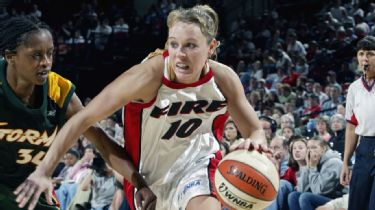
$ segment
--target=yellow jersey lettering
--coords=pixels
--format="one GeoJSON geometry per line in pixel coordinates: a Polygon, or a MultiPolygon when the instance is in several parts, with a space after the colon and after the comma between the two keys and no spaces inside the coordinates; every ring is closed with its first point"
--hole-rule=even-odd
{"type": "Polygon", "coordinates": [[[43,151],[39,151],[41,152],[37,153],[37,155],[35,155],[31,162],[35,164],[35,165],[39,165],[43,159],[46,153],[43,151]]]}
{"type": "Polygon", "coordinates": [[[39,144],[35,142],[37,141],[40,136],[40,133],[38,131],[29,129],[25,131],[23,136],[17,141],[20,142],[24,142],[26,140],[31,144],[39,144]]]}
{"type": "Polygon", "coordinates": [[[26,141],[31,144],[34,145],[40,145],[45,147],[49,147],[52,143],[54,139],[56,136],[58,128],[56,126],[53,132],[50,136],[48,135],[47,131],[45,131],[41,134],[40,132],[36,130],[28,129],[24,131],[21,129],[0,129],[0,140],[5,140],[9,142],[18,142],[22,143],[26,141]]]}
{"type": "Polygon", "coordinates": [[[9,142],[11,142],[15,141],[19,139],[23,136],[23,132],[22,129],[16,129],[14,130],[9,134],[6,136],[6,140],[9,142]]]}
{"type": "Polygon", "coordinates": [[[47,152],[41,151],[40,151],[33,157],[32,155],[33,149],[21,149],[18,151],[19,157],[19,159],[15,161],[17,162],[15,163],[22,164],[27,164],[31,162],[32,163],[36,165],[39,165],[44,157],[46,153],[47,152]]]}
{"type": "Polygon", "coordinates": [[[0,129],[0,138],[1,140],[5,138],[6,135],[10,134],[13,130],[14,129],[0,129]]]}
{"type": "Polygon", "coordinates": [[[25,164],[31,161],[32,159],[32,155],[30,153],[34,150],[30,149],[20,149],[18,152],[20,160],[19,158],[16,162],[16,163],[21,164],[25,164]]]}
{"type": "Polygon", "coordinates": [[[44,132],[42,136],[40,138],[41,142],[38,141],[38,145],[41,144],[43,144],[43,146],[48,147],[52,144],[53,141],[56,136],[57,132],[57,127],[56,127],[53,133],[49,136],[48,136],[47,132],[44,132]]]}

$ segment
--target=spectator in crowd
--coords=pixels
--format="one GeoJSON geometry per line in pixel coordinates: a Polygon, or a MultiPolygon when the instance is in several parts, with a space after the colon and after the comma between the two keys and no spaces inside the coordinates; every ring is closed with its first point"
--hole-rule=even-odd
{"type": "Polygon", "coordinates": [[[281,130],[281,135],[287,139],[289,140],[291,136],[295,135],[294,128],[292,127],[286,126],[288,127],[283,127],[281,130]]]}
{"type": "Polygon", "coordinates": [[[270,145],[270,149],[272,150],[273,154],[273,158],[277,167],[279,170],[280,177],[283,177],[285,174],[286,169],[287,171],[288,165],[288,161],[289,157],[288,152],[288,139],[282,136],[276,136],[271,140],[270,145]]]}
{"type": "Polygon", "coordinates": [[[113,170],[107,165],[100,155],[98,155],[93,159],[92,168],[92,173],[90,173],[86,176],[81,185],[83,191],[87,191],[90,187],[92,192],[92,197],[90,202],[91,210],[108,210],[112,203],[116,188],[115,186],[116,180],[113,170]]]}
{"type": "Polygon", "coordinates": [[[312,119],[316,118],[320,115],[321,109],[319,101],[319,96],[318,96],[314,94],[310,94],[307,96],[308,100],[308,105],[309,106],[305,107],[303,114],[307,119],[312,119]]]}
{"type": "Polygon", "coordinates": [[[286,128],[284,127],[289,127],[294,129],[295,128],[294,117],[290,114],[285,114],[281,116],[280,121],[280,130],[279,128],[276,132],[277,135],[282,135],[282,129],[286,128]]]}
{"type": "Polygon", "coordinates": [[[321,84],[317,82],[315,82],[313,86],[313,93],[319,96],[320,105],[322,105],[324,101],[328,100],[329,99],[328,95],[323,92],[322,89],[321,84]]]}
{"type": "Polygon", "coordinates": [[[345,116],[345,111],[346,113],[345,106],[342,104],[341,104],[337,106],[337,112],[336,110],[337,114],[342,114],[340,115],[345,116]]]}
{"type": "Polygon", "coordinates": [[[338,84],[334,85],[329,85],[329,98],[327,101],[323,102],[322,108],[322,112],[326,115],[331,116],[335,113],[338,105],[343,103],[344,99],[342,95],[341,96],[342,90],[342,89],[340,85],[338,84]]]}
{"type": "Polygon", "coordinates": [[[93,145],[87,145],[84,150],[84,154],[82,158],[77,161],[70,169],[67,174],[66,177],[59,188],[55,191],[60,205],[60,210],[64,210],[68,209],[75,197],[78,187],[86,176],[89,174],[89,167],[91,167],[94,156],[95,157],[93,145]]]}
{"type": "Polygon", "coordinates": [[[335,151],[330,150],[328,144],[321,138],[317,136],[307,140],[306,166],[300,168],[300,172],[297,176],[297,191],[291,193],[288,197],[288,205],[291,210],[299,209],[308,210],[314,210],[315,208],[328,202],[332,199],[339,197],[343,195],[343,189],[339,182],[341,167],[342,165],[341,156],[335,151]]]}
{"type": "MultiPolygon", "coordinates": [[[[288,196],[291,192],[293,192],[295,187],[297,183],[296,174],[300,167],[306,166],[306,160],[305,158],[307,151],[306,141],[300,136],[293,136],[290,141],[289,149],[288,167],[283,176],[281,176],[280,184],[278,193],[276,198],[274,202],[272,202],[270,206],[265,209],[268,210],[288,210],[288,206],[287,202],[288,196]]],[[[269,158],[275,163],[276,163],[275,158],[271,157],[269,158]]],[[[276,168],[278,165],[276,164],[276,168]]]]}
{"type": "Polygon", "coordinates": [[[94,30],[90,30],[87,35],[89,40],[92,40],[92,43],[94,43],[95,49],[99,51],[103,51],[107,45],[108,43],[109,37],[112,32],[112,28],[109,24],[109,22],[108,18],[103,18],[105,19],[100,20],[98,24],[94,30]]]}
{"type": "Polygon", "coordinates": [[[305,56],[298,56],[296,61],[295,70],[298,74],[303,75],[308,75],[309,71],[309,65],[307,63],[305,56]]]}
{"type": "Polygon", "coordinates": [[[344,153],[345,139],[345,128],[346,122],[344,116],[343,116],[340,114],[334,114],[330,119],[330,130],[332,131],[332,135],[330,140],[329,143],[332,149],[339,152],[343,158],[344,153]]]}
{"type": "Polygon", "coordinates": [[[32,6],[32,10],[29,15],[33,16],[40,19],[42,18],[42,14],[41,9],[40,11],[37,4],[33,4],[32,6]]]}
{"type": "Polygon", "coordinates": [[[262,127],[265,133],[265,136],[267,140],[267,143],[271,142],[271,141],[275,135],[277,127],[277,123],[276,122],[273,118],[266,116],[260,116],[259,119],[262,127]]]}
{"type": "Polygon", "coordinates": [[[330,125],[328,116],[321,116],[316,119],[316,125],[317,135],[324,139],[327,142],[329,142],[331,138],[330,129],[330,125]]]}
{"type": "Polygon", "coordinates": [[[63,168],[58,175],[54,179],[56,184],[61,184],[61,182],[65,180],[69,180],[68,174],[75,164],[79,161],[80,157],[80,155],[78,151],[74,149],[69,149],[65,155],[64,156],[64,166],[63,168]]]}
{"type": "Polygon", "coordinates": [[[229,119],[225,124],[224,128],[223,143],[225,143],[229,146],[233,145],[233,143],[237,140],[241,138],[241,135],[238,129],[233,120],[229,119]]]}
{"type": "Polygon", "coordinates": [[[292,60],[298,59],[296,58],[298,57],[305,57],[306,53],[306,51],[302,43],[298,40],[297,39],[297,34],[293,31],[294,32],[290,32],[287,36],[287,51],[290,56],[291,54],[292,60]]]}
{"type": "Polygon", "coordinates": [[[294,135],[296,136],[292,136],[289,140],[289,155],[288,168],[285,174],[284,179],[289,181],[293,186],[297,186],[297,179],[296,174],[300,169],[301,167],[305,167],[306,165],[307,143],[306,141],[302,136],[298,135],[294,135]]]}

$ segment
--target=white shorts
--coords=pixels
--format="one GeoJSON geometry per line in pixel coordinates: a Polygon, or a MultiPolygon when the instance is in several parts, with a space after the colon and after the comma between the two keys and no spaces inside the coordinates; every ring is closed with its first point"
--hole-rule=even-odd
{"type": "Polygon", "coordinates": [[[184,174],[177,178],[171,183],[160,185],[155,186],[155,185],[149,187],[154,192],[157,197],[156,209],[161,210],[185,210],[188,203],[194,197],[202,195],[215,196],[214,191],[213,181],[214,177],[214,172],[219,161],[214,155],[212,156],[203,158],[196,162],[186,167],[184,174]]]}

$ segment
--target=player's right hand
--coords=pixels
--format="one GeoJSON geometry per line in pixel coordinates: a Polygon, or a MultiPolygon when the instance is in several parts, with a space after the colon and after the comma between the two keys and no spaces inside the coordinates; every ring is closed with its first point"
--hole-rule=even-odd
{"type": "Polygon", "coordinates": [[[259,143],[259,141],[255,141],[249,138],[243,139],[245,138],[241,138],[237,140],[230,146],[230,152],[241,149],[249,150],[250,151],[255,150],[259,152],[260,153],[272,153],[272,152],[268,147],[268,146],[262,143],[259,143]]]}
{"type": "Polygon", "coordinates": [[[52,200],[52,192],[53,188],[52,179],[48,177],[44,174],[39,172],[36,170],[28,176],[28,177],[22,184],[18,186],[14,192],[15,195],[17,196],[16,201],[21,209],[22,208],[30,201],[29,205],[28,206],[28,210],[33,210],[35,207],[37,203],[41,193],[43,192],[45,193],[46,201],[51,205],[53,205],[52,200]]]}
{"type": "Polygon", "coordinates": [[[340,177],[340,184],[344,186],[345,186],[349,185],[351,178],[351,171],[348,166],[347,164],[343,164],[342,167],[340,177]]]}
{"type": "Polygon", "coordinates": [[[157,197],[156,196],[151,190],[151,189],[147,187],[144,187],[137,191],[136,196],[136,201],[137,209],[142,210],[155,210],[156,206],[157,197]]]}

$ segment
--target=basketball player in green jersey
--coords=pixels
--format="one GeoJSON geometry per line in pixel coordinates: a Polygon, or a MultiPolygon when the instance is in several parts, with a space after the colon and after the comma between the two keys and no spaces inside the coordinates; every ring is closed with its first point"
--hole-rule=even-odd
{"type": "MultiPolygon", "coordinates": [[[[8,210],[19,209],[15,196],[13,192],[17,186],[21,184],[43,159],[55,136],[66,120],[83,108],[80,100],[74,92],[75,87],[70,81],[51,71],[54,49],[53,38],[48,26],[36,18],[28,17],[13,17],[0,23],[0,157],[0,209],[8,210]]],[[[111,159],[112,166],[123,175],[131,174],[134,185],[145,191],[144,196],[155,199],[151,191],[144,187],[144,182],[140,175],[136,173],[131,163],[127,168],[126,156],[121,148],[111,141],[102,129],[96,127],[92,127],[84,133],[95,145],[107,161],[111,159]]],[[[50,195],[44,199],[42,195],[35,205],[37,210],[52,210],[57,209],[50,200],[50,195]]],[[[32,193],[33,185],[26,194],[32,193]]],[[[53,186],[47,186],[50,191],[53,186]]]]}

